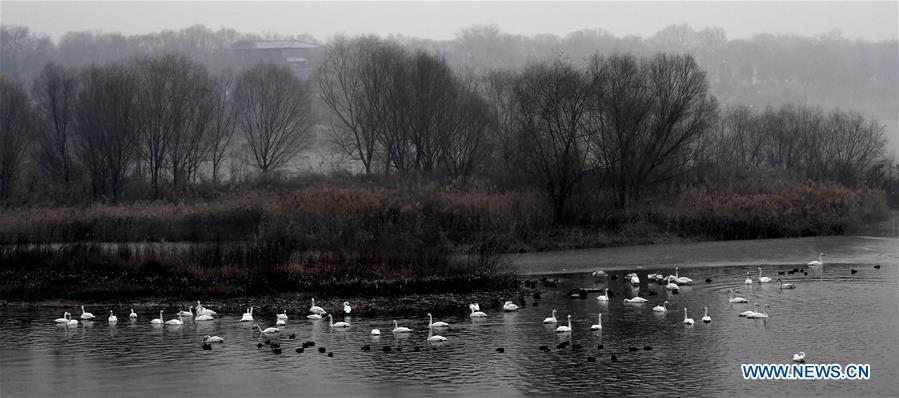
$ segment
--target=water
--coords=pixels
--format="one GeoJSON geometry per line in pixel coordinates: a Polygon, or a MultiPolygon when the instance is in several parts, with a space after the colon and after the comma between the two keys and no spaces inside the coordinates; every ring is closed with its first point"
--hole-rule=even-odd
{"type": "MultiPolygon", "coordinates": [[[[427,344],[427,316],[399,321],[416,331],[405,338],[394,338],[389,318],[349,318],[353,326],[348,331],[330,331],[326,320],[312,323],[293,313],[279,339],[285,352],[280,356],[255,346],[264,339],[234,313],[205,323],[188,322],[180,328],[154,327],[148,323],[156,314],[143,313],[136,323],[123,318],[113,327],[103,320],[71,329],[52,324],[62,311],[3,308],[0,336],[0,396],[148,396],[163,393],[200,396],[373,395],[510,395],[534,393],[589,393],[659,395],[682,392],[706,395],[899,396],[899,356],[896,331],[899,321],[899,268],[889,264],[876,271],[871,264],[825,265],[822,271],[810,270],[809,276],[789,277],[799,285],[795,290],[779,290],[776,283],[743,285],[747,269],[757,275],[756,266],[694,267],[682,271],[697,282],[670,296],[662,287],[646,282],[645,275],[657,269],[648,267],[638,272],[642,280],[639,292],[657,291],[644,305],[624,305],[621,300],[638,292],[624,285],[624,271],[614,271],[619,280],[596,281],[587,273],[562,273],[558,288],[546,291],[536,308],[530,299],[518,313],[489,312],[485,320],[471,320],[464,314],[440,319],[454,324],[451,330],[439,332],[450,340],[440,345],[427,344]],[[870,381],[743,381],[739,372],[740,363],[790,363],[793,354],[805,350],[809,363],[869,363],[874,371],[870,381]],[[770,305],[768,321],[743,319],[736,315],[750,306],[727,303],[730,287],[752,301],[770,305]],[[586,300],[568,298],[566,291],[574,287],[610,287],[616,294],[608,304],[601,304],[592,292],[586,300]],[[540,322],[555,308],[561,322],[571,313],[575,331],[561,336],[540,322]],[[220,335],[227,341],[206,352],[199,346],[203,335],[220,335]],[[666,299],[673,305],[667,315],[656,314],[650,309],[666,299]],[[585,347],[580,351],[555,349],[559,342],[568,340],[585,347]],[[602,332],[589,331],[599,311],[604,312],[602,332]],[[698,323],[691,327],[682,324],[684,306],[698,323]],[[294,349],[310,339],[318,344],[299,355],[294,349]],[[710,324],[700,322],[703,306],[709,306],[710,324]],[[403,352],[380,352],[383,345],[403,348],[403,352]],[[368,332],[375,327],[383,330],[381,338],[372,338],[368,332]],[[335,353],[333,358],[317,352],[319,346],[335,353]],[[550,345],[550,353],[538,351],[539,345],[550,345]],[[372,346],[371,353],[359,350],[366,343],[372,346]],[[595,363],[585,362],[588,355],[598,356],[595,363]],[[641,348],[639,352],[628,352],[629,345],[641,348]],[[619,361],[609,360],[613,352],[619,361]]],[[[794,266],[765,266],[765,274],[776,279],[776,273],[794,266]]],[[[262,327],[272,326],[274,315],[255,314],[262,327]]],[[[87,309],[98,316],[106,312],[102,308],[87,309]]],[[[673,270],[660,269],[666,276],[673,270]]]]}

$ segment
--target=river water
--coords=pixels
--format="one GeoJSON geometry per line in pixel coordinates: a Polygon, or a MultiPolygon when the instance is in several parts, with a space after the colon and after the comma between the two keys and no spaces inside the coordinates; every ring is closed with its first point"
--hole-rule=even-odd
{"type": "MultiPolygon", "coordinates": [[[[513,258],[512,263],[535,280],[545,274],[559,280],[557,288],[542,287],[541,300],[528,299],[517,313],[489,310],[486,319],[471,320],[465,313],[440,319],[453,325],[439,333],[449,340],[437,345],[427,342],[427,315],[397,321],[415,331],[405,337],[392,335],[392,318],[348,318],[350,330],[330,330],[327,321],[308,321],[303,314],[293,314],[278,338],[284,351],[281,355],[255,345],[266,340],[237,314],[226,314],[211,322],[186,321],[182,327],[153,327],[149,321],[157,314],[143,313],[133,323],[119,312],[120,321],[112,326],[105,321],[107,308],[87,308],[102,319],[70,328],[54,325],[63,310],[0,307],[0,396],[146,396],[164,394],[203,396],[373,395],[396,396],[448,395],[607,394],[666,396],[674,393],[721,396],[899,396],[899,256],[896,238],[837,237],[783,240],[687,244],[535,254],[513,258]],[[808,363],[871,364],[870,381],[746,381],[740,374],[741,363],[791,363],[792,355],[804,350],[808,363]],[[658,271],[672,275],[674,262],[681,266],[681,275],[696,280],[675,295],[647,280],[646,274],[658,271]],[[753,305],[728,303],[730,288],[751,301],[769,305],[767,320],[749,320],[736,315],[753,305]],[[599,302],[591,291],[586,299],[568,297],[569,288],[610,288],[615,294],[608,303],[599,302]],[[788,279],[799,287],[781,291],[777,282],[744,285],[747,270],[757,279],[760,265],[767,277],[788,279]],[[573,331],[562,335],[540,322],[555,308],[562,323],[571,314],[573,331]],[[220,335],[226,341],[207,352],[200,347],[203,335],[220,335]],[[642,280],[638,289],[625,285],[623,275],[635,270],[642,280]],[[625,305],[621,299],[642,293],[651,302],[641,305],[625,305]],[[822,269],[799,265],[816,258],[817,251],[827,252],[822,269]],[[588,273],[599,266],[618,278],[595,279],[588,273]],[[667,300],[672,304],[667,314],[655,314],[651,308],[667,300]],[[809,274],[777,276],[777,272],[801,268],[809,274]],[[316,345],[297,354],[295,350],[304,341],[315,341],[316,345]],[[603,331],[589,331],[601,311],[603,331]],[[563,341],[583,346],[578,350],[556,348],[563,341]],[[685,327],[683,307],[697,324],[685,327]],[[699,322],[706,305],[713,322],[699,322]],[[372,327],[383,331],[380,338],[370,337],[372,327]],[[334,357],[316,352],[322,346],[334,357]],[[549,353],[537,349],[549,345],[549,353]]],[[[274,314],[255,314],[261,327],[273,326],[274,314]]]]}

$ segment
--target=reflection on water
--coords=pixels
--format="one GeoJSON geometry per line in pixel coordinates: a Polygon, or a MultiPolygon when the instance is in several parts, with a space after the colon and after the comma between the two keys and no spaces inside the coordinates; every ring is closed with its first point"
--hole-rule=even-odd
{"type": "MultiPolygon", "coordinates": [[[[294,313],[279,338],[285,353],[278,355],[255,344],[265,340],[235,313],[210,322],[188,322],[180,327],[149,325],[155,314],[143,313],[136,323],[122,316],[114,327],[101,319],[69,329],[52,323],[63,311],[4,309],[0,329],[0,396],[67,394],[71,396],[133,395],[146,396],[162,393],[203,396],[370,395],[423,395],[427,394],[500,395],[538,393],[637,393],[641,395],[669,395],[670,391],[706,395],[898,395],[899,389],[897,340],[899,267],[885,264],[879,271],[868,265],[828,265],[805,276],[788,276],[799,288],[781,291],[776,283],[744,285],[745,271],[757,272],[756,267],[691,268],[680,272],[696,281],[675,296],[644,277],[657,269],[640,270],[641,285],[634,289],[624,286],[624,272],[610,272],[619,279],[598,281],[587,274],[565,274],[557,289],[545,292],[537,307],[529,300],[519,312],[505,313],[489,310],[487,319],[471,320],[465,314],[438,319],[452,323],[452,328],[439,332],[449,340],[436,346],[427,342],[427,316],[399,321],[415,331],[402,339],[391,335],[392,318],[347,318],[353,326],[346,331],[330,330],[326,321],[311,322],[294,313]],[[799,350],[807,353],[809,363],[871,363],[873,373],[871,381],[779,382],[743,381],[738,370],[741,363],[788,363],[799,350]],[[769,304],[770,320],[748,320],[736,315],[753,306],[727,303],[730,287],[754,303],[769,304]],[[566,291],[574,287],[609,287],[615,294],[607,304],[598,301],[594,292],[585,300],[568,298],[566,291]],[[560,323],[571,313],[574,330],[569,334],[554,333],[555,326],[540,323],[555,307],[560,323]],[[226,341],[209,351],[201,350],[200,341],[207,334],[223,336],[226,341]],[[310,339],[334,354],[333,358],[309,348],[299,355],[293,350],[310,339]],[[625,306],[622,299],[642,292],[650,303],[625,306]],[[672,304],[667,314],[655,314],[651,308],[667,300],[672,304]],[[590,331],[598,312],[603,312],[603,330],[590,331]],[[684,306],[697,323],[693,326],[682,325],[684,306]],[[555,348],[562,341],[584,346],[581,350],[555,348]],[[710,325],[700,322],[704,305],[709,307],[710,325]],[[371,338],[370,329],[379,327],[384,335],[371,338]],[[388,354],[380,349],[386,344],[395,348],[388,354]],[[365,344],[373,346],[369,353],[359,349],[365,344]],[[540,345],[549,345],[549,353],[538,350],[540,345]],[[596,356],[596,362],[587,362],[587,356],[596,356]]],[[[272,326],[274,314],[258,314],[260,326],[272,326]]],[[[777,280],[777,273],[793,267],[766,267],[765,274],[777,280]]]]}

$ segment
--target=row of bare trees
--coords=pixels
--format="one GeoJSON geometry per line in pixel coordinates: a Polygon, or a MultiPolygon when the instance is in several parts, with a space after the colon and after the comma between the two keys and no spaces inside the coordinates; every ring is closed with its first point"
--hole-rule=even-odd
{"type": "Polygon", "coordinates": [[[126,180],[132,176],[147,178],[154,198],[183,189],[188,182],[197,181],[202,166],[209,170],[213,182],[218,183],[224,161],[231,149],[235,131],[239,131],[244,145],[239,145],[262,173],[282,167],[307,145],[313,121],[310,90],[285,67],[263,62],[234,76],[230,73],[210,74],[207,69],[183,56],[167,54],[136,59],[128,62],[92,66],[80,69],[48,64],[32,83],[30,95],[20,82],[3,79],[1,87],[3,99],[2,154],[0,160],[0,195],[7,197],[27,153],[42,170],[43,174],[66,194],[70,194],[77,175],[84,175],[93,198],[117,200],[121,196],[126,180]]]}

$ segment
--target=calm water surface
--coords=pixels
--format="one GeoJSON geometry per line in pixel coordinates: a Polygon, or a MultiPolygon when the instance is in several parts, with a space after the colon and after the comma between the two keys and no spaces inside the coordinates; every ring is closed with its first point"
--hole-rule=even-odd
{"type": "MultiPolygon", "coordinates": [[[[210,322],[188,322],[179,328],[150,326],[155,314],[141,313],[138,321],[130,322],[121,311],[119,324],[96,321],[65,329],[52,323],[63,311],[3,308],[0,326],[0,396],[146,396],[162,394],[209,396],[363,395],[416,396],[431,394],[461,395],[588,394],[598,393],[667,396],[674,392],[721,396],[817,396],[899,396],[899,288],[899,267],[886,261],[878,271],[869,262],[827,264],[820,270],[809,269],[809,276],[788,276],[799,288],[781,291],[776,283],[743,285],[746,270],[757,278],[757,266],[691,267],[680,273],[697,281],[674,296],[647,280],[646,274],[659,270],[668,275],[673,269],[645,266],[637,271],[643,283],[637,290],[624,285],[625,268],[610,273],[621,276],[616,280],[596,280],[586,273],[559,273],[559,287],[546,290],[537,307],[530,298],[522,310],[512,313],[489,311],[487,319],[471,320],[464,314],[440,319],[451,323],[453,328],[439,333],[449,340],[441,345],[427,344],[427,316],[400,320],[400,324],[415,329],[405,339],[392,336],[391,318],[348,318],[353,326],[348,331],[330,331],[326,321],[308,322],[301,313],[292,314],[280,338],[284,352],[281,356],[255,346],[264,339],[234,313],[210,322]],[[805,350],[808,363],[870,363],[873,373],[870,381],[744,381],[739,372],[740,363],[790,363],[793,354],[805,350]],[[750,320],[736,316],[751,306],[727,303],[730,287],[753,302],[770,305],[768,320],[750,320]],[[574,287],[610,288],[616,294],[608,304],[601,304],[591,292],[586,300],[569,298],[565,292],[574,287]],[[561,321],[572,314],[574,332],[561,336],[540,322],[555,308],[561,321]],[[199,346],[203,335],[220,335],[227,341],[206,352],[199,346]],[[310,339],[335,354],[331,358],[310,348],[298,355],[294,349],[310,339]],[[622,299],[643,292],[651,303],[625,306],[622,299]],[[671,311],[662,316],[650,309],[666,300],[672,303],[671,311]],[[562,340],[585,346],[581,351],[555,348],[562,340]],[[590,332],[598,311],[603,313],[603,331],[590,332]],[[697,322],[695,326],[682,325],[684,306],[697,322]],[[711,324],[700,323],[703,306],[708,306],[711,324]],[[383,346],[402,347],[402,352],[382,353],[383,346]],[[371,328],[383,330],[380,339],[368,335],[371,328]],[[550,353],[538,351],[539,345],[550,345],[550,353]],[[597,356],[597,363],[586,362],[587,356],[597,356]],[[637,352],[628,352],[629,345],[642,348],[637,352]],[[371,353],[359,348],[370,343],[371,353]]],[[[764,265],[765,274],[777,280],[777,271],[786,271],[797,265],[764,265]]],[[[255,314],[262,327],[272,326],[274,314],[255,314]]],[[[105,308],[87,308],[105,320],[105,308]]]]}

